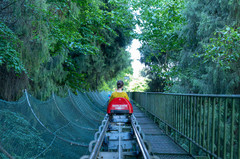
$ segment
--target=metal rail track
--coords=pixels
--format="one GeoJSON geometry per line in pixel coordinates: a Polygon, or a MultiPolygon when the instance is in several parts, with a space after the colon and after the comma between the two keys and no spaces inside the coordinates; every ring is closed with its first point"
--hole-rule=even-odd
{"type": "Polygon", "coordinates": [[[98,138],[93,150],[89,158],[90,159],[96,159],[101,147],[103,140],[105,136],[105,134],[107,130],[109,122],[109,118],[108,115],[106,119],[104,119],[105,123],[105,124],[100,134],[99,138],[98,138]]]}
{"type": "Polygon", "coordinates": [[[118,115],[108,116],[107,114],[103,121],[101,127],[100,125],[99,130],[95,135],[95,140],[91,141],[89,145],[89,151],[91,152],[90,156],[84,156],[80,159],[91,159],[104,158],[102,159],[109,158],[117,158],[121,159],[126,157],[129,158],[141,158],[148,159],[156,157],[151,156],[148,149],[146,145],[147,143],[143,141],[144,136],[141,132],[141,128],[138,124],[134,115],[128,116],[130,115],[118,115]]]}
{"type": "Polygon", "coordinates": [[[136,136],[138,144],[140,148],[143,155],[144,159],[150,159],[150,156],[148,151],[145,145],[143,140],[140,135],[139,131],[138,131],[133,119],[135,118],[131,117],[131,124],[134,131],[134,135],[136,136]]]}

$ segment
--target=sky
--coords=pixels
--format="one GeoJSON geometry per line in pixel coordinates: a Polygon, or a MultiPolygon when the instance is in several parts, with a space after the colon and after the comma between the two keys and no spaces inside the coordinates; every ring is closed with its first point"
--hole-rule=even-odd
{"type": "Polygon", "coordinates": [[[131,42],[133,43],[129,46],[128,50],[131,54],[131,58],[133,61],[132,60],[133,73],[133,77],[136,78],[140,77],[140,71],[143,69],[144,65],[145,64],[141,64],[139,60],[140,60],[140,52],[138,50],[139,47],[141,47],[141,42],[140,44],[139,40],[135,39],[131,42]]]}
{"type": "MultiPolygon", "coordinates": [[[[131,55],[131,59],[134,61],[132,61],[133,75],[134,78],[138,78],[141,77],[140,72],[143,68],[144,66],[145,65],[140,62],[140,53],[138,49],[139,48],[141,47],[141,44],[139,40],[138,39],[134,39],[132,42],[132,44],[128,47],[127,51],[129,51],[131,55]]],[[[137,26],[136,24],[136,28],[134,30],[136,33],[141,34],[141,29],[138,24],[137,26]]],[[[135,15],[140,14],[138,10],[135,14],[134,12],[135,15]]]]}

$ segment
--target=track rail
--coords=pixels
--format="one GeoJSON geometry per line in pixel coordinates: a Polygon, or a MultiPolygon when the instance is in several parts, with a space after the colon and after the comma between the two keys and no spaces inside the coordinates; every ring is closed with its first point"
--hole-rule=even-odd
{"type": "Polygon", "coordinates": [[[145,145],[143,140],[140,135],[139,131],[138,131],[136,126],[134,122],[135,121],[133,117],[131,115],[131,124],[134,131],[134,133],[137,139],[137,141],[143,155],[144,159],[150,159],[150,156],[148,151],[145,145]]]}
{"type": "MultiPolygon", "coordinates": [[[[107,133],[108,130],[109,132],[109,127],[111,127],[112,120],[107,114],[102,124],[99,128],[99,131],[95,134],[99,134],[99,136],[97,135],[95,135],[95,140],[91,142],[89,148],[89,149],[91,153],[89,157],[87,156],[81,158],[83,159],[87,158],[92,159],[96,159],[99,157],[100,151],[102,147],[104,139],[106,139],[107,133]],[[93,149],[91,148],[90,147],[92,147],[95,142],[95,145],[93,149]]],[[[139,129],[140,131],[139,125],[137,125],[137,123],[136,119],[133,114],[132,116],[128,117],[128,119],[130,122],[130,126],[133,133],[135,144],[137,143],[138,146],[141,152],[140,154],[141,154],[144,159],[149,159],[151,158],[147,148],[141,135],[139,129]]],[[[115,155],[118,154],[117,156],[119,156],[117,158],[121,159],[123,155],[124,154],[122,145],[124,142],[123,137],[124,139],[124,136],[120,134],[124,133],[122,130],[127,124],[121,121],[116,123],[118,131],[118,133],[114,133],[111,135],[118,135],[118,145],[117,152],[115,152],[115,155]]],[[[111,152],[105,152],[105,154],[107,153],[111,154],[111,152]]]]}
{"type": "Polygon", "coordinates": [[[98,138],[93,150],[89,158],[90,159],[96,159],[98,154],[99,154],[99,150],[101,149],[101,146],[107,130],[109,122],[109,116],[106,116],[106,119],[103,120],[105,120],[105,124],[101,132],[99,137],[98,138]]]}

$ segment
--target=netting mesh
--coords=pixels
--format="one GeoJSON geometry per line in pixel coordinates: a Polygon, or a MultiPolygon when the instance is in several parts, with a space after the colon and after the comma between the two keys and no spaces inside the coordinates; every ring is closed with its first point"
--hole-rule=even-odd
{"type": "Polygon", "coordinates": [[[7,158],[10,156],[17,158],[79,158],[83,155],[88,154],[88,145],[91,140],[93,140],[95,132],[97,131],[100,124],[106,113],[106,106],[108,98],[106,92],[88,92],[84,93],[80,92],[76,95],[69,91],[69,95],[64,98],[54,95],[47,101],[40,101],[25,92],[25,95],[16,102],[9,102],[0,100],[0,158],[7,158]]]}

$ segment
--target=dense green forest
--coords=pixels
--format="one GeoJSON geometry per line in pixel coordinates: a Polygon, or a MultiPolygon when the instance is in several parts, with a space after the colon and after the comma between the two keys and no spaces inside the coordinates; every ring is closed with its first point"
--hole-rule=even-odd
{"type": "Polygon", "coordinates": [[[148,67],[141,73],[151,79],[149,83],[150,91],[162,91],[185,93],[238,94],[240,93],[240,8],[240,4],[238,0],[194,0],[190,1],[180,0],[166,0],[154,1],[143,0],[137,1],[133,4],[134,8],[140,12],[137,16],[138,24],[141,28],[141,32],[136,36],[142,43],[140,50],[142,55],[141,60],[148,67]]]}
{"type": "Polygon", "coordinates": [[[11,0],[1,0],[0,6],[0,99],[15,100],[22,95],[22,90],[26,89],[39,99],[47,99],[54,91],[63,96],[67,89],[77,90],[98,90],[111,87],[116,80],[132,73],[130,54],[125,48],[130,44],[133,38],[139,39],[142,44],[141,51],[141,61],[147,67],[142,71],[142,75],[150,79],[148,83],[150,91],[192,93],[227,93],[236,94],[240,92],[240,5],[238,0],[194,0],[190,1],[180,0],[103,0],[11,0]],[[141,32],[133,32],[136,25],[141,28],[141,32]]]}
{"type": "Polygon", "coordinates": [[[0,75],[0,99],[14,100],[21,96],[23,89],[27,89],[35,96],[40,99],[45,99],[55,92],[61,95],[69,88],[73,90],[89,89],[94,90],[98,89],[105,83],[120,75],[123,72],[128,73],[132,72],[131,65],[130,54],[124,50],[131,41],[132,37],[132,31],[135,25],[132,14],[127,1],[89,0],[80,1],[76,0],[4,0],[0,2],[0,75]]]}

